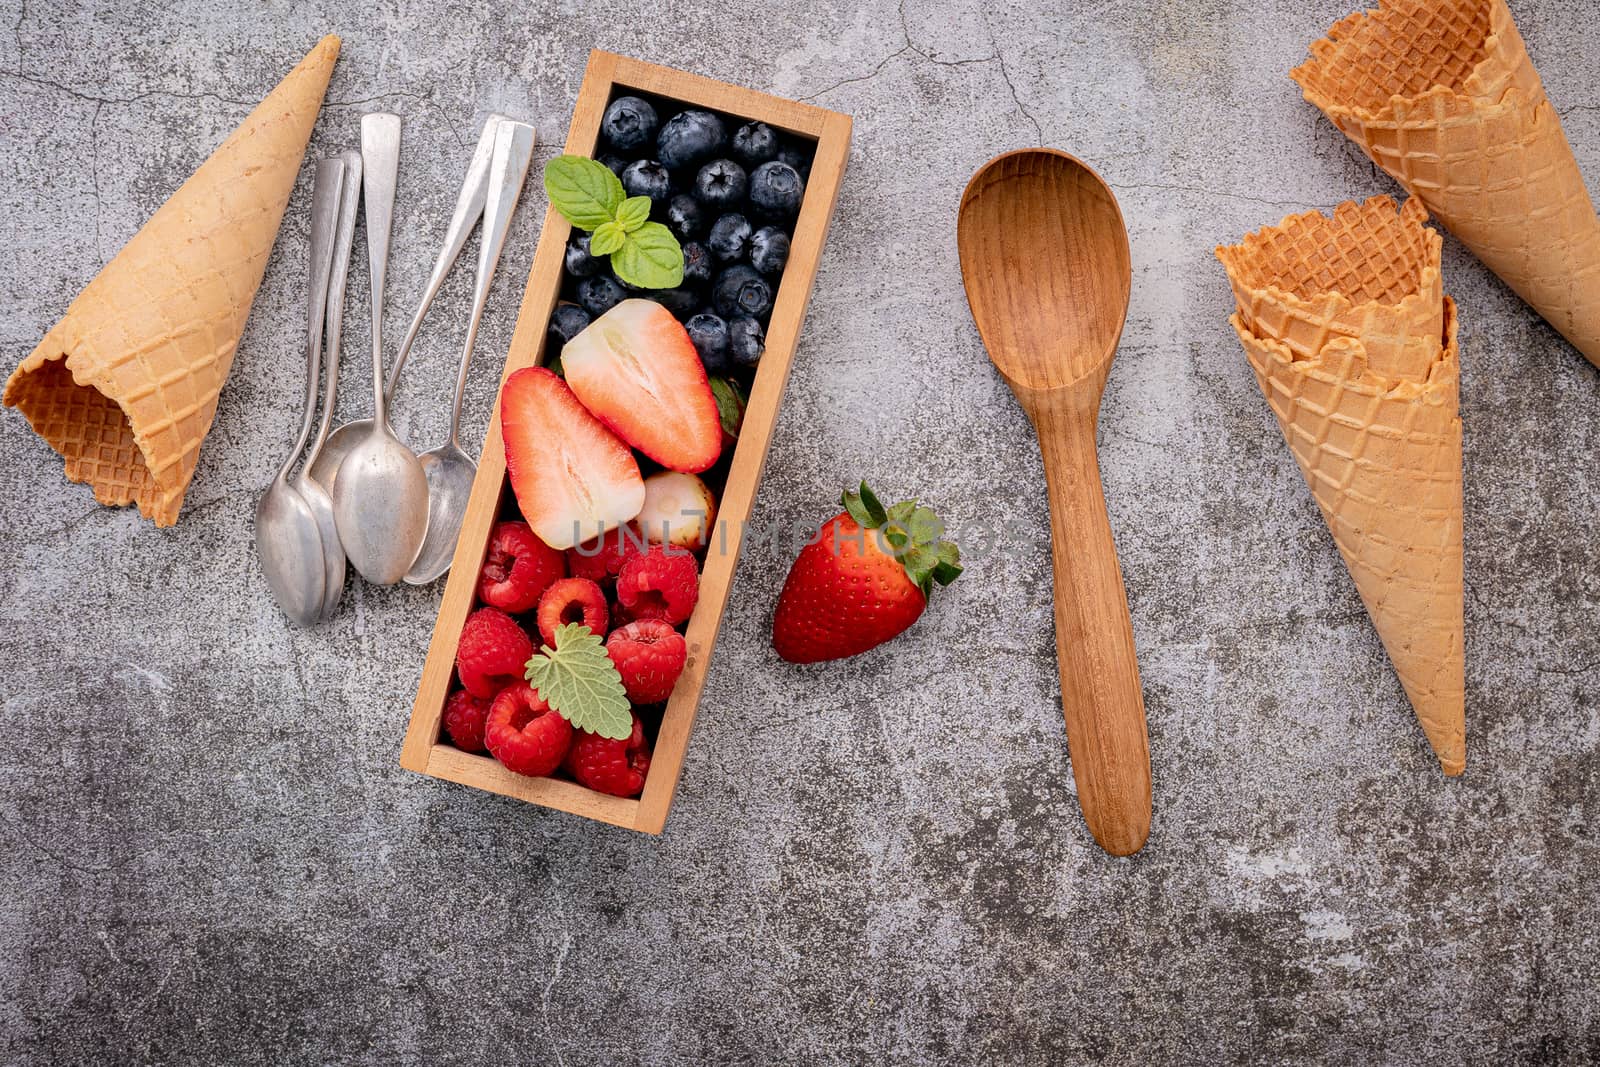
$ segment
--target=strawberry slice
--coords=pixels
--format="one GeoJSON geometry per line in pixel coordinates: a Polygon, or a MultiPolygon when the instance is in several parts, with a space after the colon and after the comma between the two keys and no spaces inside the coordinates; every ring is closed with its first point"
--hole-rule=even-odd
{"type": "Polygon", "coordinates": [[[703,365],[685,329],[663,305],[645,299],[627,299],[603,314],[563,347],[562,363],[567,382],[581,403],[625,441],[666,468],[685,473],[703,472],[716,462],[721,451],[722,433],[718,410],[703,365]]]}
{"type": "Polygon", "coordinates": [[[501,423],[512,487],[524,520],[549,547],[563,550],[617,528],[637,515],[644,505],[645,490],[639,467],[628,447],[586,410],[559,376],[544,368],[525,368],[508,377],[501,395],[501,423]]]}

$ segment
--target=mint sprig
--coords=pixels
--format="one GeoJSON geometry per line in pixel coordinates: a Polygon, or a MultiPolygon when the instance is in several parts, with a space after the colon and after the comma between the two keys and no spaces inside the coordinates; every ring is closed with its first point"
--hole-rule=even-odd
{"type": "Polygon", "coordinates": [[[575,727],[607,738],[622,740],[630,736],[632,728],[631,708],[619,672],[609,656],[600,637],[583,624],[569,623],[558,627],[555,633],[555,647],[545,646],[525,664],[525,677],[544,700],[575,727]]]}
{"type": "Polygon", "coordinates": [[[606,166],[587,157],[563,155],[551,160],[544,169],[544,186],[551,205],[575,227],[590,232],[590,254],[610,256],[612,268],[623,281],[642,289],[665,289],[680,286],[683,276],[683,253],[675,236],[662,224],[649,221],[651,202],[647,196],[627,197],[618,177],[606,166]]]}

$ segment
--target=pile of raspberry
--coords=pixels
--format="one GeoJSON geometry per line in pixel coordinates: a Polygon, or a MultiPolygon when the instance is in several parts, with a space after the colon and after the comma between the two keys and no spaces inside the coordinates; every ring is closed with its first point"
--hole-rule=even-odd
{"type": "Polygon", "coordinates": [[[682,549],[644,543],[636,531],[621,529],[565,552],[548,547],[523,521],[501,521],[494,528],[477,586],[478,606],[466,620],[456,658],[457,687],[448,695],[443,720],[451,744],[465,752],[490,754],[513,772],[533,776],[564,775],[593,790],[624,797],[637,797],[644,787],[661,712],[686,664],[687,644],[680,630],[692,613],[698,597],[699,568],[694,556],[682,549]],[[633,728],[627,740],[613,740],[573,728],[524,678],[525,665],[541,645],[554,646],[557,627],[576,621],[602,637],[633,707],[633,728]]]}

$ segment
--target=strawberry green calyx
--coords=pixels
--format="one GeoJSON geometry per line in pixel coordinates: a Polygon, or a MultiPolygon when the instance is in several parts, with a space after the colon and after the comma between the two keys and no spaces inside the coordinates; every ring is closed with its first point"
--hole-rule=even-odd
{"type": "Polygon", "coordinates": [[[962,574],[958,545],[943,539],[945,527],[934,511],[910,499],[885,508],[863,480],[857,492],[844,491],[840,500],[846,512],[862,529],[879,531],[879,546],[900,561],[911,581],[927,596],[935,582],[946,587],[962,574]]]}

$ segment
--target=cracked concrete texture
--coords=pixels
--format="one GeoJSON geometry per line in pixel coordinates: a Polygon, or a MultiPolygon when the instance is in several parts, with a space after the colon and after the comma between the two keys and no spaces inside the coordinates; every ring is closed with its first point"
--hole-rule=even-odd
{"type": "MultiPolygon", "coordinates": [[[[408,118],[390,296],[398,321],[421,288],[479,122],[494,109],[536,122],[544,161],[561,141],[589,46],[607,47],[853,113],[851,163],[758,500],[756,522],[816,522],[856,477],[934,503],[974,549],[969,571],[901,641],[855,660],[801,671],[775,661],[763,634],[788,558],[762,543],[742,559],[668,833],[650,839],[400,772],[395,761],[440,590],[351,586],[338,622],[307,634],[284,626],[254,565],[250,512],[295,423],[308,184],[299,187],[178,528],[158,532],[129,512],[97,508],[13,411],[0,420],[0,645],[6,670],[0,836],[0,1048],[6,1061],[432,1062],[447,1057],[589,1062],[1584,1063],[1600,1059],[1596,817],[1600,817],[1600,555],[1591,524],[1600,496],[1600,375],[1449,238],[1445,282],[1463,310],[1469,765],[1463,780],[1442,781],[1331,541],[1226,323],[1230,296],[1210,248],[1290,212],[1394,190],[1284,76],[1350,0],[1210,0],[1014,6],[960,3],[534,3],[33,5],[0,4],[0,53],[1,355],[19,360],[101,265],[322,32],[346,38],[312,151],[352,146],[363,111],[390,107],[408,118]],[[953,243],[955,205],[969,173],[998,151],[1044,141],[1090,159],[1115,187],[1132,230],[1134,301],[1102,413],[1101,460],[1135,621],[1150,722],[1157,817],[1148,847],[1131,861],[1108,860],[1086,837],[1073,796],[1054,666],[1042,473],[1028,424],[987,363],[965,309],[953,243]]],[[[1579,4],[1512,6],[1586,174],[1600,182],[1599,28],[1579,4]]],[[[469,279],[453,275],[407,373],[396,421],[412,442],[438,440],[469,279]]],[[[505,352],[540,213],[520,212],[479,342],[484,366],[505,352]]],[[[474,441],[487,415],[494,375],[481,364],[467,402],[474,441]]],[[[347,351],[366,352],[364,284],[355,284],[347,351]]],[[[365,410],[355,384],[340,409],[365,410]]]]}

